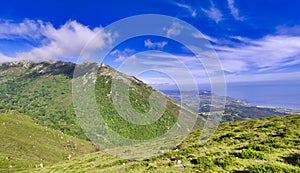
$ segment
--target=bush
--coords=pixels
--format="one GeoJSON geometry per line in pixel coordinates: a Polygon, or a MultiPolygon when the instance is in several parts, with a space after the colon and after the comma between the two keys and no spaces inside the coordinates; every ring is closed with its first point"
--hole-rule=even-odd
{"type": "Polygon", "coordinates": [[[300,168],[300,154],[296,153],[292,154],[291,155],[287,157],[283,157],[283,158],[285,161],[287,163],[295,166],[299,166],[300,168]]]}
{"type": "Polygon", "coordinates": [[[252,140],[256,137],[257,137],[257,135],[252,133],[247,133],[245,134],[240,135],[242,136],[236,137],[234,138],[241,141],[245,141],[252,140]]]}
{"type": "Polygon", "coordinates": [[[233,165],[236,166],[236,159],[235,157],[231,155],[228,155],[223,158],[220,158],[215,161],[215,164],[219,166],[220,168],[221,166],[224,170],[228,170],[229,167],[233,165]]]}
{"type": "Polygon", "coordinates": [[[214,163],[211,158],[210,158],[206,156],[202,156],[200,157],[196,158],[198,159],[193,159],[192,158],[191,163],[198,166],[195,166],[195,168],[198,168],[205,171],[205,170],[209,170],[213,167],[215,166],[214,163]]]}
{"type": "Polygon", "coordinates": [[[240,158],[245,159],[264,159],[265,157],[263,153],[250,149],[243,149],[241,153],[236,153],[235,155],[240,158]]]}
{"type": "Polygon", "coordinates": [[[263,164],[259,164],[252,167],[248,169],[249,173],[280,173],[299,173],[300,171],[300,169],[299,169],[295,167],[290,167],[279,165],[278,165],[267,163],[263,164]]]}
{"type": "Polygon", "coordinates": [[[274,149],[266,145],[263,145],[255,143],[252,143],[244,147],[246,149],[252,149],[258,151],[269,152],[269,153],[274,151],[274,149]]]}
{"type": "Polygon", "coordinates": [[[236,136],[236,133],[232,132],[230,132],[226,134],[219,137],[219,141],[220,140],[228,138],[231,138],[236,136]]]}
{"type": "Polygon", "coordinates": [[[261,142],[260,143],[260,144],[269,146],[273,148],[285,148],[284,144],[282,144],[282,140],[280,138],[272,137],[274,138],[270,138],[261,142]]]}

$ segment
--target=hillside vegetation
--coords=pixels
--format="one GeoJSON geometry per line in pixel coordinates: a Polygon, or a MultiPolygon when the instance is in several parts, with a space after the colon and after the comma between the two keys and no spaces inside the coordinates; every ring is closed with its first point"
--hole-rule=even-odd
{"type": "Polygon", "coordinates": [[[87,63],[82,70],[86,70],[91,66],[100,67],[96,73],[97,79],[87,79],[90,74],[80,74],[74,78],[73,73],[76,64],[63,62],[43,62],[39,63],[24,62],[4,63],[0,67],[0,172],[15,172],[19,171],[30,172],[300,172],[300,115],[222,123],[206,144],[200,146],[201,127],[204,122],[202,118],[134,77],[125,75],[103,64],[87,63]],[[95,102],[89,98],[73,105],[72,83],[77,80],[81,83],[86,83],[94,88],[89,92],[85,92],[85,86],[78,85],[79,91],[74,99],[80,99],[90,95],[95,96],[95,102]],[[96,147],[87,141],[87,137],[97,144],[97,148],[104,149],[115,155],[129,156],[130,160],[116,158],[102,151],[94,152],[96,147]],[[154,119],[146,114],[151,111],[157,112],[164,110],[154,122],[150,122],[154,119]],[[198,130],[192,131],[186,139],[184,133],[192,130],[188,124],[195,123],[198,130]],[[115,92],[111,92],[113,80],[119,88],[115,92]],[[124,137],[125,141],[120,141],[111,131],[124,137]],[[87,109],[83,109],[82,105],[90,105],[94,103],[96,108],[87,106],[87,109]],[[94,111],[102,115],[101,117],[94,116],[90,111],[94,111]],[[129,97],[119,97],[123,93],[128,93],[129,97]],[[140,116],[130,116],[138,112],[140,116]],[[120,147],[114,150],[115,145],[120,147]],[[123,116],[118,111],[123,112],[123,116]],[[92,80],[91,84],[88,80],[92,80]],[[152,95],[155,91],[156,95],[152,95]]]}
{"type": "MultiPolygon", "coordinates": [[[[81,127],[75,114],[72,97],[72,92],[73,72],[75,68],[75,64],[66,62],[43,62],[39,63],[25,62],[17,62],[15,63],[5,63],[0,65],[0,109],[7,110],[16,110],[29,116],[38,124],[58,130],[70,135],[83,139],[87,138],[81,127]]],[[[134,139],[150,139],[165,133],[171,127],[176,123],[179,110],[183,110],[185,114],[192,114],[194,113],[188,111],[166,96],[157,91],[159,97],[167,98],[167,105],[162,117],[154,125],[142,126],[131,124],[120,116],[116,110],[110,95],[112,74],[127,81],[119,80],[118,85],[126,89],[129,81],[129,88],[124,92],[129,92],[130,103],[134,111],[142,113],[148,112],[150,108],[149,101],[149,97],[152,92],[156,90],[133,77],[121,73],[114,70],[108,66],[101,66],[97,74],[97,80],[95,86],[95,94],[99,108],[99,112],[104,116],[108,126],[122,135],[134,139]]],[[[155,104],[158,110],[164,108],[158,98],[155,104]]],[[[91,65],[100,66],[100,64],[87,64],[87,66],[91,65]]],[[[203,120],[198,122],[199,127],[203,123],[203,120]]],[[[194,118],[198,115],[193,114],[194,118]]],[[[91,127],[92,131],[95,128],[91,127]]],[[[132,112],[126,112],[129,114],[132,112]]]]}
{"type": "Polygon", "coordinates": [[[141,161],[127,160],[115,158],[107,154],[101,152],[97,153],[88,154],[83,157],[74,158],[69,161],[64,162],[43,168],[31,170],[37,172],[188,172],[271,172],[300,172],[300,115],[294,115],[283,117],[274,117],[261,119],[223,123],[221,124],[208,142],[203,145],[199,145],[199,137],[202,130],[197,130],[192,132],[187,139],[176,148],[158,157],[148,159],[141,161]]]}
{"type": "Polygon", "coordinates": [[[32,168],[46,166],[61,161],[70,159],[73,157],[93,152],[95,151],[95,147],[89,142],[65,135],[61,132],[35,124],[28,116],[12,111],[1,111],[0,116],[0,172],[12,172],[32,168]]]}
{"type": "Polygon", "coordinates": [[[11,63],[3,64],[0,67],[0,109],[9,110],[16,110],[33,118],[35,122],[44,126],[59,130],[65,133],[84,139],[86,138],[75,117],[75,113],[72,104],[72,87],[71,78],[75,65],[70,63],[41,63],[35,64],[28,62],[21,63],[11,63]]]}

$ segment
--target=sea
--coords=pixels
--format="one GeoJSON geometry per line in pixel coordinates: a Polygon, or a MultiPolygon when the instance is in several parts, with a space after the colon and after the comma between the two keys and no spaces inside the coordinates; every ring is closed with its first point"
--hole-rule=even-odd
{"type": "Polygon", "coordinates": [[[300,80],[298,81],[279,81],[265,82],[231,83],[227,84],[227,96],[239,99],[244,99],[247,103],[256,105],[260,106],[275,107],[292,109],[296,110],[300,110],[300,80]]]}
{"type": "MultiPolygon", "coordinates": [[[[231,97],[237,99],[245,100],[246,103],[264,107],[281,108],[291,109],[300,111],[300,78],[299,80],[289,81],[267,81],[261,82],[227,83],[227,89],[226,96],[231,97]]],[[[198,85],[200,90],[210,90],[210,85],[198,85]]],[[[166,88],[174,88],[172,87],[158,88],[160,90],[169,90],[166,88]]]]}

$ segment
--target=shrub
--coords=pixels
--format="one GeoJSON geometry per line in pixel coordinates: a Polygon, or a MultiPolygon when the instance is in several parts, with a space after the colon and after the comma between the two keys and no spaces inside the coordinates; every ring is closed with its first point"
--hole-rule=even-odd
{"type": "Polygon", "coordinates": [[[241,136],[237,137],[234,138],[241,141],[246,141],[254,139],[256,136],[257,138],[257,135],[252,133],[248,133],[246,134],[242,134],[241,136]]]}
{"type": "Polygon", "coordinates": [[[228,170],[228,169],[230,166],[235,165],[236,167],[236,159],[235,157],[231,155],[228,155],[223,158],[220,158],[215,161],[215,164],[219,166],[220,168],[221,166],[224,170],[228,170]]]}
{"type": "Polygon", "coordinates": [[[299,166],[300,168],[300,154],[298,153],[293,153],[295,154],[291,154],[291,155],[287,157],[283,157],[283,159],[284,159],[286,163],[296,166],[299,166]]]}
{"type": "Polygon", "coordinates": [[[250,149],[243,149],[241,153],[236,153],[235,155],[240,158],[245,159],[263,159],[265,158],[263,153],[250,149]]]}
{"type": "Polygon", "coordinates": [[[279,165],[278,165],[267,163],[263,164],[259,164],[252,167],[248,169],[249,173],[280,173],[299,173],[300,171],[300,169],[299,169],[295,167],[290,167],[279,165]]]}
{"type": "Polygon", "coordinates": [[[260,144],[269,146],[273,148],[285,148],[284,144],[282,144],[282,140],[279,138],[274,137],[269,139],[268,139],[261,142],[260,143],[260,144]]]}
{"type": "Polygon", "coordinates": [[[221,139],[231,138],[236,136],[236,133],[232,132],[230,132],[226,134],[219,137],[221,138],[218,139],[223,140],[221,139]]]}
{"type": "Polygon", "coordinates": [[[257,151],[272,152],[274,151],[274,149],[266,145],[263,145],[255,143],[252,143],[248,145],[244,148],[247,149],[252,149],[257,151]]]}
{"type": "Polygon", "coordinates": [[[193,159],[192,158],[191,163],[198,166],[194,166],[201,169],[202,170],[209,170],[213,167],[215,166],[214,163],[211,158],[210,158],[206,156],[202,156],[195,159],[193,159]]]}

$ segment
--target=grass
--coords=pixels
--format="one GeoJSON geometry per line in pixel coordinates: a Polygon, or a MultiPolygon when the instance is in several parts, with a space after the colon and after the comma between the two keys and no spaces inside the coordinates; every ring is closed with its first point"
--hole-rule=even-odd
{"type": "MultiPolygon", "coordinates": [[[[9,110],[16,110],[29,116],[38,124],[58,130],[70,135],[83,139],[88,139],[81,127],[78,121],[78,116],[75,114],[72,97],[72,83],[75,79],[73,77],[73,71],[76,64],[63,62],[49,63],[41,62],[43,63],[32,64],[28,66],[16,65],[8,66],[4,65],[0,66],[0,109],[9,110]]],[[[179,111],[181,107],[171,99],[167,98],[167,108],[161,117],[153,125],[151,124],[152,116],[147,116],[147,112],[149,111],[151,106],[148,100],[154,89],[138,80],[133,77],[123,74],[114,70],[108,66],[104,68],[99,69],[95,90],[92,94],[95,94],[100,112],[108,123],[108,127],[114,130],[122,135],[131,139],[151,139],[163,134],[177,122],[179,111]],[[122,117],[118,113],[110,95],[112,74],[118,77],[120,77],[132,83],[128,89],[130,106],[125,107],[128,109],[121,111],[126,112],[128,116],[137,111],[141,115],[140,120],[152,125],[136,125],[127,121],[122,117]]],[[[152,105],[156,105],[153,112],[165,109],[160,99],[167,97],[159,93],[158,94],[152,105]]],[[[119,80],[117,86],[122,90],[127,90],[127,85],[125,81],[119,80]]],[[[120,100],[121,107],[124,107],[124,100],[120,100]]],[[[191,113],[184,109],[184,114],[191,114],[191,113]]],[[[199,121],[200,125],[204,121],[199,121]]],[[[194,118],[198,115],[194,114],[194,118]]],[[[133,115],[133,119],[137,117],[133,115]]]]}
{"type": "Polygon", "coordinates": [[[296,172],[300,172],[299,158],[300,150],[300,115],[293,115],[284,117],[275,117],[260,119],[225,123],[221,124],[208,142],[203,145],[199,145],[199,138],[201,130],[193,131],[186,140],[172,150],[160,156],[139,161],[120,159],[101,152],[88,154],[83,157],[79,157],[57,164],[40,169],[29,170],[39,172],[296,172]],[[181,164],[178,164],[180,160],[181,164]]]}
{"type": "Polygon", "coordinates": [[[61,161],[66,160],[71,157],[74,157],[93,152],[95,151],[95,147],[89,142],[65,135],[61,132],[35,124],[28,116],[12,111],[1,111],[0,116],[0,172],[6,172],[10,171],[12,172],[37,167],[49,165],[61,161]]]}
{"type": "MultiPolygon", "coordinates": [[[[124,146],[107,150],[116,155],[129,156],[133,155],[135,159],[122,159],[110,155],[102,151],[91,153],[95,147],[89,142],[68,136],[67,134],[83,139],[87,139],[78,122],[72,103],[72,72],[74,64],[60,62],[56,63],[48,63],[32,64],[26,67],[21,65],[5,66],[0,66],[0,110],[16,110],[24,114],[20,114],[13,111],[3,111],[0,115],[0,172],[7,172],[139,172],[300,172],[299,162],[300,146],[300,115],[222,123],[206,144],[200,146],[199,141],[201,134],[201,129],[192,131],[182,143],[176,143],[184,138],[182,131],[189,131],[187,124],[194,123],[188,116],[178,116],[179,110],[185,115],[194,115],[186,109],[181,107],[175,102],[163,96],[166,100],[167,106],[162,115],[155,123],[141,125],[130,123],[130,115],[137,111],[141,116],[134,116],[132,120],[139,117],[141,121],[148,122],[152,119],[145,115],[153,106],[149,100],[154,89],[129,76],[117,72],[107,66],[99,71],[94,93],[86,93],[92,95],[96,94],[96,103],[105,121],[102,125],[106,128],[98,129],[99,123],[99,117],[93,117],[86,113],[82,115],[93,118],[82,122],[81,125],[87,125],[85,130],[96,136],[107,136],[105,129],[111,129],[121,135],[130,139],[141,140],[151,140],[166,133],[170,128],[174,127],[175,136],[166,136],[167,140],[159,139],[154,143],[148,142],[140,142],[124,141],[124,146]],[[121,108],[126,108],[121,112],[127,112],[126,116],[119,115],[110,92],[112,80],[112,72],[116,72],[120,79],[116,81],[122,93],[129,92],[129,107],[123,106],[127,100],[118,100],[121,108]],[[127,79],[131,82],[129,86],[125,85],[127,79]],[[144,160],[138,161],[140,154],[144,160]],[[125,146],[132,143],[133,147],[125,146]]],[[[164,109],[162,99],[154,99],[155,110],[164,109]]],[[[110,134],[111,139],[106,140],[112,144],[120,141],[110,134]]],[[[204,123],[199,117],[199,124],[204,123]]],[[[81,103],[89,105],[90,101],[81,103]]],[[[96,140],[103,140],[103,138],[96,138],[96,140]]]]}
{"type": "Polygon", "coordinates": [[[41,63],[34,66],[27,67],[17,66],[14,67],[0,68],[0,109],[9,110],[16,110],[29,116],[38,124],[59,130],[67,134],[83,139],[87,139],[79,125],[76,118],[72,103],[72,83],[70,75],[64,74],[65,70],[63,67],[50,70],[51,64],[41,63]],[[43,74],[37,73],[42,70],[46,71],[43,74]]]}
{"type": "MultiPolygon", "coordinates": [[[[136,140],[148,140],[164,134],[178,122],[178,117],[181,107],[175,104],[174,101],[159,93],[154,101],[152,109],[154,109],[153,114],[146,114],[150,109],[149,98],[151,93],[156,91],[154,89],[143,83],[136,82],[132,81],[130,85],[128,85],[123,81],[116,81],[117,88],[117,92],[124,93],[128,92],[129,98],[130,103],[126,103],[126,97],[121,97],[117,96],[117,104],[113,102],[112,96],[110,96],[112,77],[110,76],[99,76],[96,85],[96,99],[100,108],[100,112],[106,122],[108,127],[112,129],[119,134],[125,137],[136,140]],[[160,111],[162,115],[157,120],[152,123],[151,120],[156,118],[152,115],[160,111]],[[167,99],[166,108],[163,107],[163,106],[162,99],[167,99]],[[122,117],[116,109],[117,109],[118,105],[120,105],[119,109],[122,109],[122,117]],[[141,123],[146,123],[142,125],[129,121],[130,118],[135,121],[141,123]]],[[[185,117],[188,118],[187,112],[185,117]]],[[[117,95],[119,93],[112,93],[117,95]]]]}

